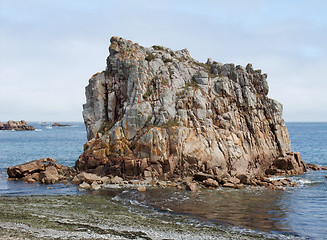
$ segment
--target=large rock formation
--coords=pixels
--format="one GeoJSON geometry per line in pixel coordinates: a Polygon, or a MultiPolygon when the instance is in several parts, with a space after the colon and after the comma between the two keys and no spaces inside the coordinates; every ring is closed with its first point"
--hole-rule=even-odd
{"type": "Polygon", "coordinates": [[[36,129],[34,127],[27,124],[26,121],[22,120],[20,121],[8,121],[7,123],[5,122],[0,122],[0,130],[7,130],[24,131],[32,131],[36,129]]]}
{"type": "Polygon", "coordinates": [[[290,153],[290,141],[282,115],[282,105],[275,100],[268,98],[267,74],[262,74],[261,70],[254,70],[250,63],[245,67],[232,64],[222,64],[208,59],[207,63],[201,63],[192,58],[187,49],[176,51],[160,46],[145,48],[136,43],[112,36],[106,71],[94,74],[85,90],[87,102],[83,107],[83,115],[86,127],[88,141],[85,145],[84,152],[76,163],[76,168],[81,171],[86,171],[106,175],[110,174],[120,176],[126,179],[137,178],[157,178],[166,180],[171,178],[193,176],[200,173],[206,174],[217,180],[238,178],[247,182],[252,178],[262,178],[266,173],[273,174],[301,173],[306,170],[304,162],[302,162],[298,153],[290,153]]]}

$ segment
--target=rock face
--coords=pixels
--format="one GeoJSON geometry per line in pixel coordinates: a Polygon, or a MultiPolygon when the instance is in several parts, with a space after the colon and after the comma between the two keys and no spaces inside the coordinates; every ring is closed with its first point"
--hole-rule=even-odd
{"type": "Polygon", "coordinates": [[[84,152],[75,164],[78,170],[119,176],[125,179],[140,178],[148,179],[155,178],[166,180],[178,177],[193,176],[200,173],[210,175],[216,181],[206,181],[207,185],[228,184],[236,184],[227,179],[243,179],[246,175],[247,182],[251,183],[251,178],[259,178],[269,174],[297,174],[307,170],[299,154],[290,153],[290,142],[287,129],[282,116],[282,104],[267,97],[268,91],[267,74],[262,74],[260,70],[254,70],[250,63],[245,67],[232,64],[223,64],[208,60],[205,64],[194,60],[186,49],[176,51],[160,46],[145,48],[123,38],[111,37],[106,71],[93,75],[86,89],[86,103],[83,107],[83,115],[86,127],[88,140],[84,147],[84,152]]]}
{"type": "Polygon", "coordinates": [[[7,123],[3,122],[0,122],[0,130],[7,130],[24,131],[32,131],[36,129],[32,126],[30,126],[23,120],[19,121],[8,121],[7,123]]]}

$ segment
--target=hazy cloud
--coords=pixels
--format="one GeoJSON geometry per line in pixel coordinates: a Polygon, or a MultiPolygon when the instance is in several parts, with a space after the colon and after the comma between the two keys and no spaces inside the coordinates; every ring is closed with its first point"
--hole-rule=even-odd
{"type": "Polygon", "coordinates": [[[82,105],[85,101],[84,90],[89,78],[95,73],[104,70],[110,37],[116,34],[145,46],[162,45],[175,49],[188,48],[194,58],[205,62],[207,57],[224,63],[231,62],[244,65],[251,61],[255,68],[259,68],[268,73],[268,80],[270,88],[269,96],[283,103],[284,107],[284,116],[286,121],[327,121],[327,100],[326,96],[327,84],[323,70],[327,64],[327,16],[325,12],[327,8],[327,2],[322,0],[306,1],[283,0],[275,1],[250,0],[210,1],[155,1],[147,0],[135,1],[75,0],[71,1],[57,0],[20,0],[0,0],[0,120],[16,119],[39,120],[69,120],[82,121],[82,105]]]}

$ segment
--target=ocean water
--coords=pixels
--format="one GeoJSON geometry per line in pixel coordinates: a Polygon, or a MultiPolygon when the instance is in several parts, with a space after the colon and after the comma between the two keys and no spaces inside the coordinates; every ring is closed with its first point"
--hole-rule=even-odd
{"type": "MultiPolygon", "coordinates": [[[[240,190],[228,189],[206,190],[196,193],[172,189],[149,189],[145,192],[138,192],[134,190],[109,190],[90,193],[111,197],[116,202],[127,206],[136,211],[142,211],[142,208],[153,211],[153,214],[176,214],[201,221],[206,224],[212,224],[235,231],[248,232],[261,234],[282,239],[327,239],[327,177],[327,171],[310,171],[302,175],[291,177],[298,183],[298,187],[285,189],[287,191],[269,191],[264,188],[248,188],[240,190]]],[[[13,181],[7,181],[5,170],[10,166],[45,157],[52,157],[65,165],[72,166],[82,152],[86,137],[84,123],[69,123],[72,127],[50,128],[51,123],[29,123],[38,129],[34,132],[0,131],[0,195],[61,194],[82,194],[72,185],[57,184],[49,186],[40,184],[29,184],[13,181]]],[[[304,162],[322,165],[327,165],[327,123],[287,123],[293,151],[299,151],[304,162]]]]}
{"type": "Polygon", "coordinates": [[[68,166],[73,166],[75,162],[83,151],[83,147],[86,141],[86,132],[84,123],[68,122],[62,124],[72,125],[68,127],[52,127],[53,122],[42,123],[40,122],[30,122],[29,124],[35,127],[36,131],[0,131],[0,195],[9,194],[79,194],[78,190],[73,186],[67,186],[63,184],[55,184],[50,187],[42,184],[29,184],[13,181],[7,181],[6,169],[10,166],[12,166],[30,161],[47,157],[51,157],[57,160],[61,164],[68,166]]]}

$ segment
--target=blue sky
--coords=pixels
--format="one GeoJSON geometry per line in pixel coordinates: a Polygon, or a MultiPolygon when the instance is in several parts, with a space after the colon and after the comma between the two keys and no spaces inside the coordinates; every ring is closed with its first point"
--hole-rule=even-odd
{"type": "Polygon", "coordinates": [[[187,48],[195,59],[205,62],[208,57],[220,62],[245,65],[250,62],[253,66],[267,73],[270,90],[269,96],[281,102],[284,106],[284,120],[289,121],[327,121],[327,78],[324,71],[327,65],[327,1],[321,0],[280,0],[270,1],[266,0],[184,1],[169,0],[161,1],[141,0],[137,1],[65,0],[0,0],[0,121],[25,119],[32,121],[82,121],[82,105],[85,101],[84,90],[89,78],[95,73],[104,70],[108,51],[110,36],[120,36],[138,43],[144,46],[161,45],[177,50],[187,48]]]}

